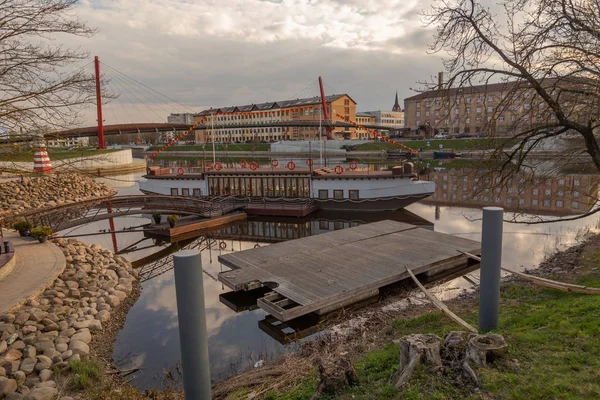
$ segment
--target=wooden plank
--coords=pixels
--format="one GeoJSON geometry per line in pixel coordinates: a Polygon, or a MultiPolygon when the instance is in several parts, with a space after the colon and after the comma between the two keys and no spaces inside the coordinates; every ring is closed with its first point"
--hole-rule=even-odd
{"type": "Polygon", "coordinates": [[[407,270],[408,273],[417,285],[436,307],[437,307],[457,323],[466,329],[472,331],[470,332],[479,333],[476,329],[452,312],[447,306],[432,295],[428,292],[426,288],[422,285],[412,271],[408,267],[407,270]]]}

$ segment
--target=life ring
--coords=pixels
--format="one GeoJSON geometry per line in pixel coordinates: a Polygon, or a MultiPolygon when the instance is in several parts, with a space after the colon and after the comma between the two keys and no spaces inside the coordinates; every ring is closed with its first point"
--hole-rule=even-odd
{"type": "Polygon", "coordinates": [[[350,170],[354,171],[355,170],[356,170],[358,165],[357,164],[355,161],[351,161],[353,162],[350,162],[349,166],[350,170]]]}
{"type": "Polygon", "coordinates": [[[214,164],[214,168],[216,171],[220,171],[223,167],[221,162],[217,162],[214,164]]]}
{"type": "Polygon", "coordinates": [[[219,245],[220,248],[224,250],[227,247],[226,242],[222,241],[221,241],[219,245]]]}
{"type": "Polygon", "coordinates": [[[344,171],[344,170],[343,166],[339,165],[338,165],[334,168],[334,172],[339,175],[343,173],[344,171]]]}
{"type": "Polygon", "coordinates": [[[276,159],[271,161],[271,165],[274,167],[277,167],[279,164],[278,160],[276,159]]]}
{"type": "Polygon", "coordinates": [[[183,175],[185,171],[184,170],[183,168],[179,167],[177,170],[177,174],[179,175],[183,175]]]}
{"type": "Polygon", "coordinates": [[[292,161],[290,161],[289,163],[288,161],[287,168],[290,170],[294,170],[296,168],[296,164],[292,161]]]}
{"type": "Polygon", "coordinates": [[[244,168],[248,165],[246,161],[247,160],[242,159],[240,162],[240,166],[243,168],[244,168]]]}
{"type": "Polygon", "coordinates": [[[206,165],[204,168],[204,170],[205,172],[212,171],[213,167],[210,165],[206,165]]]}
{"type": "Polygon", "coordinates": [[[249,168],[254,171],[255,170],[258,168],[258,164],[254,161],[249,164],[249,168]]]}
{"type": "Polygon", "coordinates": [[[257,249],[255,248],[260,248],[261,246],[259,244],[255,244],[254,248],[257,249]]]}
{"type": "Polygon", "coordinates": [[[310,166],[314,165],[314,160],[310,158],[309,157],[306,161],[306,165],[310,167],[310,166]]]}

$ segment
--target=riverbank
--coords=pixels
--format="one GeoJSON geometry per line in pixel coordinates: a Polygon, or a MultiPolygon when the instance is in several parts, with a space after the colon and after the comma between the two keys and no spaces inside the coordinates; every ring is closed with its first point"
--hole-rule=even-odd
{"type": "MultiPolygon", "coordinates": [[[[434,333],[441,337],[450,331],[460,328],[416,293],[402,300],[391,298],[379,304],[346,316],[347,321],[331,328],[329,334],[302,345],[298,353],[286,355],[247,373],[233,377],[215,387],[214,398],[245,399],[249,395],[255,398],[282,399],[310,399],[318,383],[318,373],[316,367],[320,361],[333,360],[343,356],[352,360],[361,380],[360,385],[340,393],[336,398],[376,399],[463,398],[485,399],[494,398],[598,398],[600,387],[596,372],[600,367],[600,342],[597,319],[600,308],[600,296],[569,293],[539,287],[508,275],[502,282],[500,325],[498,332],[504,336],[509,346],[508,356],[490,367],[478,369],[482,387],[477,388],[455,381],[451,375],[432,375],[421,369],[400,395],[388,379],[397,371],[399,363],[399,348],[390,341],[412,333],[434,333]]],[[[595,236],[584,243],[553,255],[529,273],[562,281],[600,287],[600,237],[595,236]]],[[[446,303],[452,310],[472,325],[477,326],[478,291],[464,294],[446,303]]]]}

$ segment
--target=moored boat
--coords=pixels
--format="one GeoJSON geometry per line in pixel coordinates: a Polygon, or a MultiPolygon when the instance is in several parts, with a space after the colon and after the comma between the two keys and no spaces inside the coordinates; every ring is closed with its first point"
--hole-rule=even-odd
{"type": "Polygon", "coordinates": [[[319,209],[367,210],[397,210],[431,195],[435,190],[435,182],[420,180],[413,170],[412,164],[407,163],[387,171],[348,171],[341,167],[316,169],[306,168],[259,168],[252,169],[241,168],[200,171],[178,169],[174,171],[169,169],[151,169],[140,183],[140,189],[143,193],[169,195],[202,197],[219,196],[238,196],[253,199],[263,199],[267,200],[310,199],[319,209]]]}

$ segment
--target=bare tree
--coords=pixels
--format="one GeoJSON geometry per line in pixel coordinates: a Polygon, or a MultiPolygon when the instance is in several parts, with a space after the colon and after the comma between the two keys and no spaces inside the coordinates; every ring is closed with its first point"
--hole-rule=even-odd
{"type": "MultiPolygon", "coordinates": [[[[575,156],[592,163],[600,172],[600,147],[596,138],[600,124],[600,3],[596,0],[504,0],[499,3],[500,11],[496,13],[474,0],[441,0],[426,17],[428,24],[438,29],[431,50],[448,54],[443,63],[449,78],[437,90],[447,97],[446,104],[454,104],[456,96],[467,94],[474,85],[492,86],[501,92],[500,97],[483,106],[487,113],[485,119],[488,131],[496,132],[501,120],[504,129],[511,137],[512,147],[499,146],[487,156],[495,163],[493,181],[504,186],[516,174],[528,169],[532,171],[531,154],[560,137],[576,135],[581,144],[554,156],[572,160],[575,156]]],[[[451,105],[445,110],[450,116],[451,105]]]]}
{"type": "Polygon", "coordinates": [[[67,49],[54,41],[65,34],[89,37],[96,32],[70,13],[77,0],[0,0],[0,56],[2,60],[0,64],[0,126],[13,132],[27,136],[37,133],[43,127],[70,127],[77,120],[76,106],[94,101],[94,83],[90,68],[81,68],[74,71],[74,65],[88,57],[86,53],[77,50],[67,49]]]}

